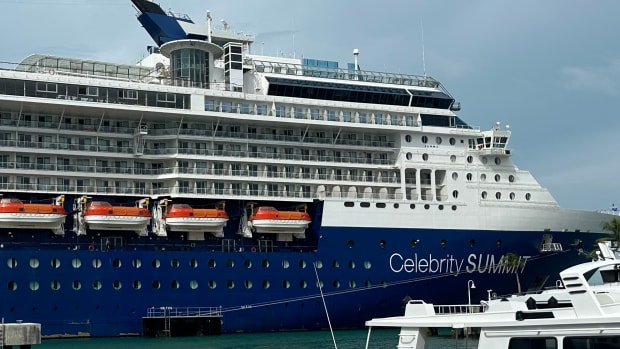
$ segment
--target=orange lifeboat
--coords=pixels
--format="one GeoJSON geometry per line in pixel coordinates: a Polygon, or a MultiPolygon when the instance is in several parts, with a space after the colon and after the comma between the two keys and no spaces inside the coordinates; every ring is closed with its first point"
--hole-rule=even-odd
{"type": "Polygon", "coordinates": [[[218,234],[222,233],[224,227],[229,219],[228,215],[224,209],[217,208],[211,209],[200,209],[192,208],[189,204],[173,203],[169,208],[163,217],[168,228],[172,231],[195,232],[209,232],[218,234]]]}
{"type": "Polygon", "coordinates": [[[311,222],[311,219],[308,213],[301,211],[280,211],[273,207],[269,206],[260,206],[254,211],[253,215],[249,218],[249,222],[257,233],[283,233],[287,232],[294,233],[301,233],[308,227],[311,222]]]}
{"type": "Polygon", "coordinates": [[[0,199],[0,227],[4,228],[27,229],[51,229],[57,234],[64,234],[64,224],[67,214],[63,206],[64,198],[62,194],[49,204],[37,203],[24,203],[20,200],[16,198],[4,198],[0,199]]]}
{"type": "Polygon", "coordinates": [[[146,206],[148,206],[148,199],[144,199],[139,201],[137,205],[133,207],[123,206],[114,206],[105,201],[92,201],[88,202],[85,209],[82,213],[83,220],[87,225],[89,229],[98,230],[133,230],[142,234],[146,232],[146,228],[151,219],[151,215],[146,206]]]}

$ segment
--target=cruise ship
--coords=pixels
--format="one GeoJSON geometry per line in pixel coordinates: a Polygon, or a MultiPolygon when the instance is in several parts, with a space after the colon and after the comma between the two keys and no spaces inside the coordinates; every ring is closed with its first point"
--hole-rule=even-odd
{"type": "Polygon", "coordinates": [[[475,284],[474,298],[486,298],[488,289],[499,295],[517,291],[517,278],[526,290],[540,289],[555,282],[559,271],[591,253],[595,240],[609,235],[601,227],[615,215],[560,208],[550,193],[527,171],[516,167],[511,158],[509,127],[499,123],[484,131],[457,116],[460,106],[439,81],[427,76],[361,70],[355,49],[351,64],[327,60],[256,55],[252,49],[254,35],[214,25],[209,12],[204,23],[194,22],[189,16],[167,11],[147,0],[132,0],[138,20],[154,41],[143,60],[131,65],[37,54],[0,69],[0,315],[6,320],[40,322],[45,337],[127,336],[144,334],[143,322],[154,310],[199,315],[206,309],[217,317],[222,333],[304,330],[362,328],[370,318],[400,315],[409,299],[423,299],[436,303],[462,302],[475,284]]]}

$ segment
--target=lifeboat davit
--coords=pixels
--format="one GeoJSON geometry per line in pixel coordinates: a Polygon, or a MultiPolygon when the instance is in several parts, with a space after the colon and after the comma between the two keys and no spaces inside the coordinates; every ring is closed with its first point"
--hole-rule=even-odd
{"type": "Polygon", "coordinates": [[[259,206],[249,219],[249,223],[255,232],[260,233],[289,233],[294,234],[299,237],[301,237],[311,222],[311,219],[308,213],[301,211],[282,211],[270,206],[259,206]]]}
{"type": "Polygon", "coordinates": [[[24,203],[20,200],[16,198],[4,198],[0,199],[0,227],[4,228],[25,229],[51,229],[56,234],[60,235],[64,234],[64,224],[67,214],[63,206],[64,196],[62,195],[55,198],[52,203],[47,204],[41,203],[24,203]]]}
{"type": "Polygon", "coordinates": [[[228,215],[224,209],[217,208],[211,209],[196,209],[187,204],[179,203],[173,203],[163,217],[166,225],[170,231],[181,232],[210,232],[217,236],[223,236],[223,229],[229,219],[228,215]]]}
{"type": "Polygon", "coordinates": [[[89,229],[96,230],[131,230],[135,231],[141,235],[146,235],[146,228],[151,219],[151,214],[147,208],[148,204],[148,199],[139,200],[137,205],[132,207],[126,206],[114,206],[108,202],[104,201],[91,201],[86,204],[86,207],[82,214],[83,219],[89,229]]]}

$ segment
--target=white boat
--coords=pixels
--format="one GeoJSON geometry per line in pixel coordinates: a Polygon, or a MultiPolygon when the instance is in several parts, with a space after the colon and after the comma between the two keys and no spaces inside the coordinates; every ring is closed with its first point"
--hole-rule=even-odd
{"type": "MultiPolygon", "coordinates": [[[[616,259],[609,243],[599,243],[599,251],[595,260],[571,267],[561,272],[558,287],[531,294],[522,294],[505,297],[495,297],[478,305],[433,305],[420,300],[412,300],[407,303],[404,316],[373,319],[365,323],[369,329],[366,348],[369,348],[372,327],[401,327],[397,348],[420,349],[426,348],[427,338],[437,328],[451,328],[453,333],[479,333],[478,348],[542,348],[546,349],[605,348],[620,348],[620,260],[616,259]]],[[[468,292],[473,284],[467,283],[468,292]]]]}

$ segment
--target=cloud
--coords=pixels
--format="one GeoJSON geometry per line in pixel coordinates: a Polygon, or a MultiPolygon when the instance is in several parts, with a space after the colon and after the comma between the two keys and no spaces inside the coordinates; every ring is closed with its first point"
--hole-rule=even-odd
{"type": "Polygon", "coordinates": [[[620,95],[620,83],[618,82],[620,78],[620,59],[608,61],[606,65],[582,67],[565,67],[561,69],[561,74],[564,80],[563,85],[566,89],[580,91],[601,92],[605,94],[615,96],[620,95]]]}

